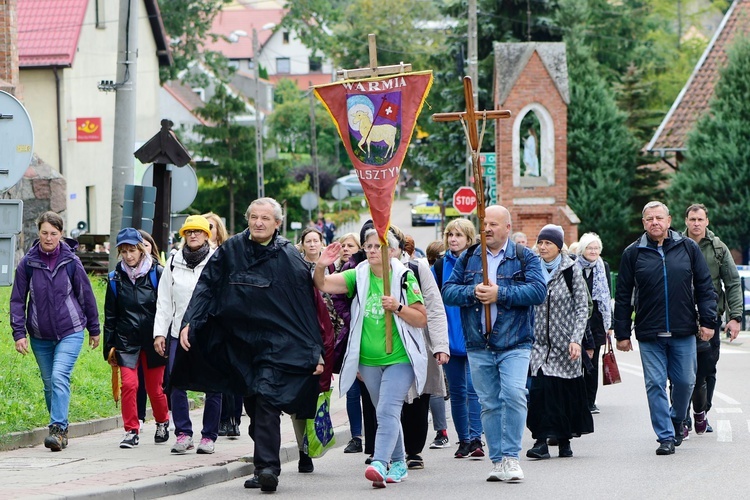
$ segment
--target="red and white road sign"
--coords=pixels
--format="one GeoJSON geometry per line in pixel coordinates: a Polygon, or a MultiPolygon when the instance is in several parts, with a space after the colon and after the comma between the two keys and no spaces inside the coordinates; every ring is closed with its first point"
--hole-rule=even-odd
{"type": "Polygon", "coordinates": [[[453,195],[453,206],[461,215],[468,215],[474,212],[477,207],[477,196],[474,187],[464,186],[456,190],[453,195]]]}

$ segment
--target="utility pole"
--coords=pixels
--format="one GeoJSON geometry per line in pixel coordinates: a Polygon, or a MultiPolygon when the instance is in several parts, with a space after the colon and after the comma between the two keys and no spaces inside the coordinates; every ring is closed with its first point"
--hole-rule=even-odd
{"type": "Polygon", "coordinates": [[[255,105],[256,127],[256,155],[257,177],[257,197],[261,198],[265,196],[264,181],[263,149],[262,128],[262,123],[260,107],[260,85],[259,62],[259,44],[258,40],[257,29],[253,28],[252,34],[253,54],[255,85],[255,105]]]}
{"type": "Polygon", "coordinates": [[[118,35],[117,67],[115,88],[116,94],[114,132],[110,234],[109,268],[114,269],[117,259],[117,253],[115,249],[115,238],[121,227],[125,184],[134,184],[134,158],[136,118],[136,82],[138,35],[138,12],[139,0],[120,0],[118,35]]]}
{"type": "Polygon", "coordinates": [[[310,97],[310,109],[311,131],[311,154],[313,169],[313,189],[319,200],[320,196],[320,183],[319,168],[317,158],[316,124],[315,121],[315,98],[314,93],[312,90],[312,83],[310,80],[309,84],[311,89],[309,97],[310,97]]]}
{"type": "MultiPolygon", "coordinates": [[[[468,5],[468,73],[474,83],[473,90],[473,101],[478,104],[478,89],[479,85],[478,76],[478,54],[477,39],[478,35],[477,30],[477,0],[469,0],[468,5]]],[[[467,155],[465,173],[465,181],[464,185],[472,185],[470,180],[472,173],[473,165],[470,148],[467,144],[467,155]]]]}

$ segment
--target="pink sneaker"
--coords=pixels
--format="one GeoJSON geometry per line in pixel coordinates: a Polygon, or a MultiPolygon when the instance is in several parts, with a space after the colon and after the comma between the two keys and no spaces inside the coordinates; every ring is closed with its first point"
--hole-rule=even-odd
{"type": "Polygon", "coordinates": [[[208,438],[203,437],[198,445],[196,453],[201,454],[213,454],[215,451],[214,441],[208,438]]]}

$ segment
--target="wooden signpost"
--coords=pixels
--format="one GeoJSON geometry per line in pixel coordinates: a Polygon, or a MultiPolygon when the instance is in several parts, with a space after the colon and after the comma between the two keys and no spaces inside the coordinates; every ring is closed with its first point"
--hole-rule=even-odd
{"type": "MultiPolygon", "coordinates": [[[[472,82],[470,77],[464,76],[464,91],[467,111],[432,114],[432,119],[436,122],[445,122],[460,121],[464,129],[471,151],[475,190],[477,194],[477,216],[479,220],[479,232],[480,236],[483,274],[483,285],[489,285],[488,274],[488,264],[486,250],[486,240],[484,228],[485,208],[484,190],[482,173],[480,160],[481,140],[485,130],[486,120],[491,119],[502,119],[511,117],[511,112],[506,110],[477,111],[474,104],[472,82]],[[483,122],[481,137],[478,131],[477,122],[480,118],[483,122]]],[[[490,305],[485,304],[485,313],[486,335],[489,336],[492,330],[490,305]]]]}

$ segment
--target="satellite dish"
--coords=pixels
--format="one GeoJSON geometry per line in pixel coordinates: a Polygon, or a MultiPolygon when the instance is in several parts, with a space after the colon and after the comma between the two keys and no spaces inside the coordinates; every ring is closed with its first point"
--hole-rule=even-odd
{"type": "Polygon", "coordinates": [[[0,191],[6,191],[19,182],[30,165],[33,153],[33,127],[28,113],[24,107],[15,97],[8,93],[0,91],[0,142],[0,179],[0,191]]]}
{"type": "MultiPolygon", "coordinates": [[[[172,168],[171,173],[171,178],[172,182],[170,212],[175,213],[184,210],[190,206],[196,197],[198,190],[198,181],[196,173],[191,166],[187,165],[186,166],[177,168],[172,168]]],[[[143,175],[141,183],[144,186],[153,186],[153,173],[154,169],[153,164],[148,166],[143,175]]]]}

